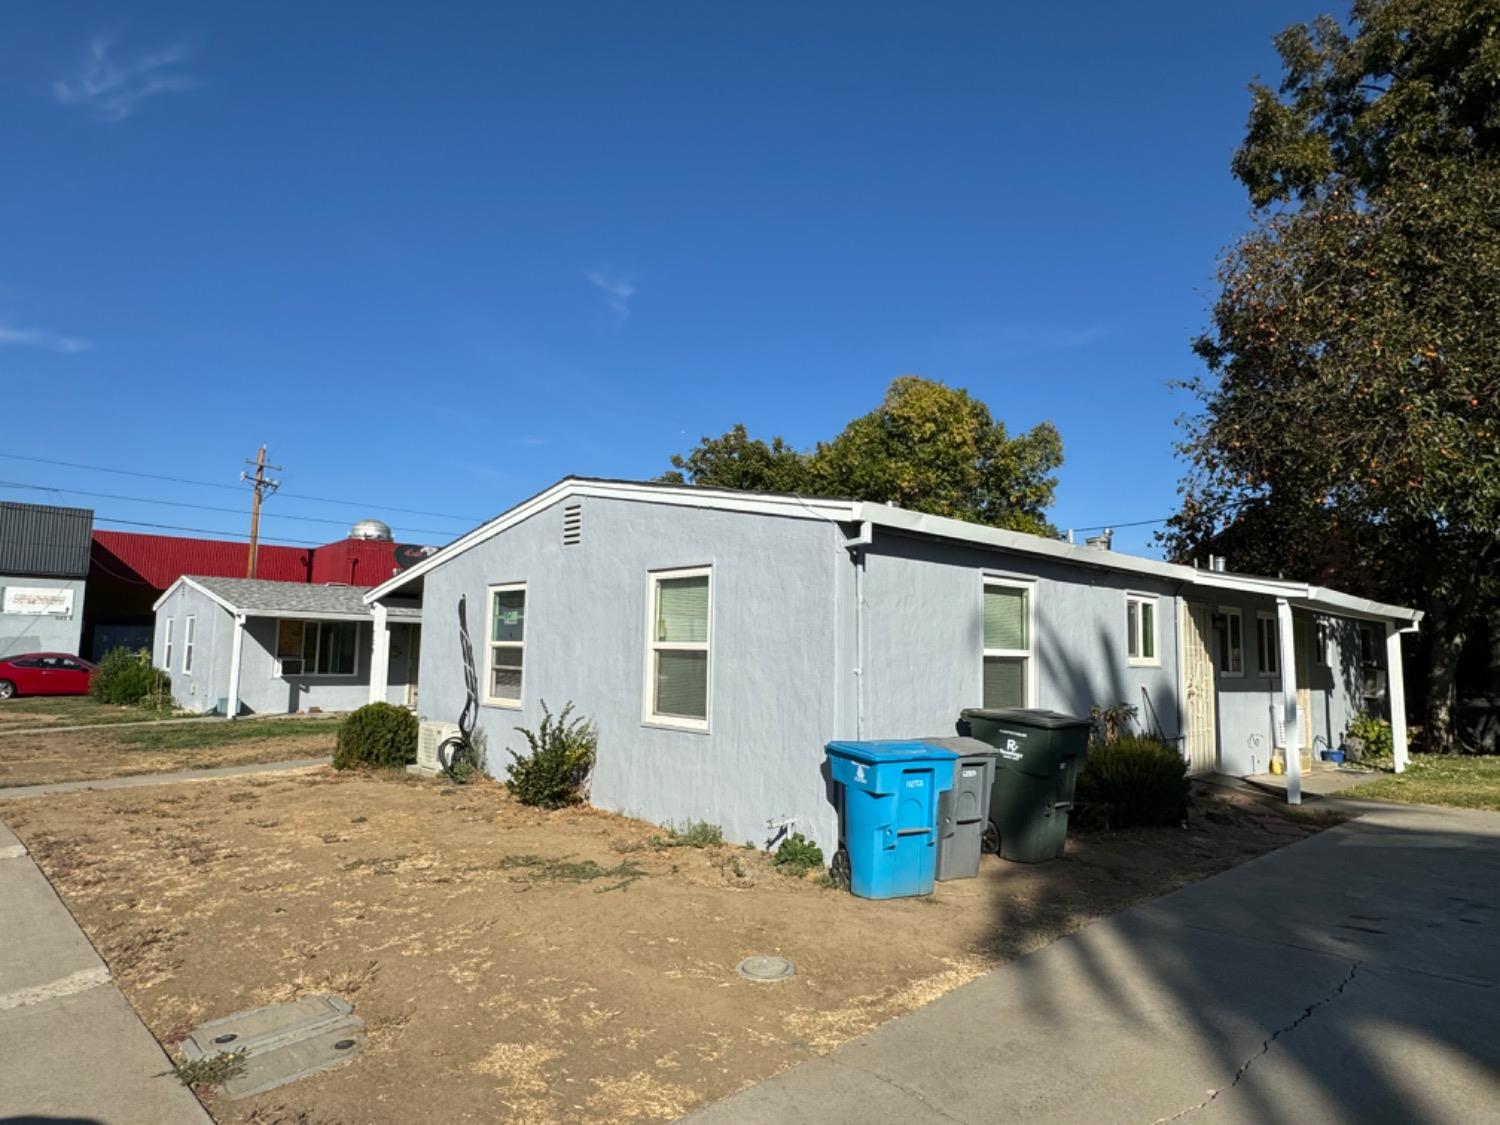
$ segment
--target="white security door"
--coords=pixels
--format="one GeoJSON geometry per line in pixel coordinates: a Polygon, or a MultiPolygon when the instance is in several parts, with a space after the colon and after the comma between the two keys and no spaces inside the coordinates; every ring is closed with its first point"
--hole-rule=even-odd
{"type": "Polygon", "coordinates": [[[1215,669],[1211,650],[1212,624],[1211,608],[1205,604],[1186,603],[1186,612],[1181,615],[1185,734],[1190,773],[1207,773],[1217,770],[1217,743],[1215,697],[1215,669]]]}

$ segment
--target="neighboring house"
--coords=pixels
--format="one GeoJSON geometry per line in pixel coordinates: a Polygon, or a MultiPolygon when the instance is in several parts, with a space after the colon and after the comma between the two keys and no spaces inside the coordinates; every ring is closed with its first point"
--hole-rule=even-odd
{"type": "Polygon", "coordinates": [[[0,658],[34,652],[78,654],[93,516],[91,510],[0,501],[0,658]]]}
{"type": "MultiPolygon", "coordinates": [[[[372,614],[361,598],[364,590],[342,585],[311,585],[273,580],[185,576],[177,579],[155,603],[154,664],[170,673],[175,704],[187,710],[232,715],[351,710],[371,701],[372,614]]],[[[387,621],[379,698],[401,705],[414,705],[420,631],[420,609],[397,605],[381,612],[387,621]]]]}
{"type": "MultiPolygon", "coordinates": [[[[457,608],[465,600],[482,696],[479,717],[491,771],[502,775],[517,725],[537,726],[543,699],[556,712],[569,702],[599,724],[601,745],[590,797],[595,804],[662,823],[704,819],[721,825],[730,839],[760,841],[789,824],[830,848],[836,833],[835,795],[824,766],[824,744],[833,739],[949,735],[963,707],[1038,706],[1086,716],[1092,706],[1124,702],[1139,707],[1138,725],[1179,745],[1194,772],[1256,773],[1267,769],[1271,750],[1320,737],[1335,744],[1362,701],[1361,627],[1388,653],[1399,652],[1398,631],[1414,627],[1421,614],[1302,583],[1207,571],[871,503],[569,478],[474,530],[363,596],[375,615],[375,648],[415,598],[423,604],[422,716],[456,721],[465,697],[457,608]]],[[[1392,659],[1389,687],[1399,762],[1406,752],[1399,659],[1392,659]]],[[[377,666],[370,696],[383,697],[385,677],[377,666]]]]}

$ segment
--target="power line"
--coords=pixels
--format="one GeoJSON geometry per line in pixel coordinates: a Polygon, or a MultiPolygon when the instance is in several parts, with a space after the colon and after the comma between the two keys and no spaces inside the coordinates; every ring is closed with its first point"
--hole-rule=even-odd
{"type": "MultiPolygon", "coordinates": [[[[155,480],[204,487],[223,489],[239,492],[241,488],[237,485],[157,474],[0,452],[0,458],[155,480]]],[[[482,518],[405,508],[381,504],[313,496],[305,494],[281,492],[282,496],[312,502],[456,520],[471,525],[483,522],[482,518]]]]}
{"type": "MultiPolygon", "coordinates": [[[[94,521],[107,523],[166,530],[184,531],[213,536],[217,538],[235,541],[247,541],[246,536],[218,530],[130,520],[104,516],[95,513],[94,521]]],[[[315,541],[275,537],[261,537],[274,542],[305,546],[319,547],[326,544],[315,541]]]]}
{"type": "MultiPolygon", "coordinates": [[[[0,480],[0,488],[37,491],[150,504],[239,515],[243,513],[242,509],[163,500],[134,496],[101,493],[92,491],[38,485],[30,483],[0,480]]],[[[346,520],[324,517],[311,517],[275,512],[266,512],[264,517],[342,526],[347,524],[346,520]]],[[[449,530],[418,528],[402,526],[398,529],[405,532],[445,536],[450,538],[462,533],[449,530]]]]}

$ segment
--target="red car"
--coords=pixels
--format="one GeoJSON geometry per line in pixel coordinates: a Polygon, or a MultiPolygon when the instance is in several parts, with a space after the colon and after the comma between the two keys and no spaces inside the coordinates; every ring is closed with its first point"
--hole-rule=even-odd
{"type": "Polygon", "coordinates": [[[96,665],[70,654],[53,653],[31,653],[0,659],[0,701],[19,695],[79,695],[88,694],[90,679],[96,665]]]}

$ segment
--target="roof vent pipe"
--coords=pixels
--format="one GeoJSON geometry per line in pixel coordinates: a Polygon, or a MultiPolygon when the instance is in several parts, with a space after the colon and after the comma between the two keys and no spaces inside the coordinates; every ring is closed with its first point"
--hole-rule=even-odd
{"type": "Polygon", "coordinates": [[[1101,534],[1090,536],[1085,539],[1085,545],[1091,547],[1106,550],[1111,550],[1113,530],[1112,528],[1106,528],[1101,534]]]}

